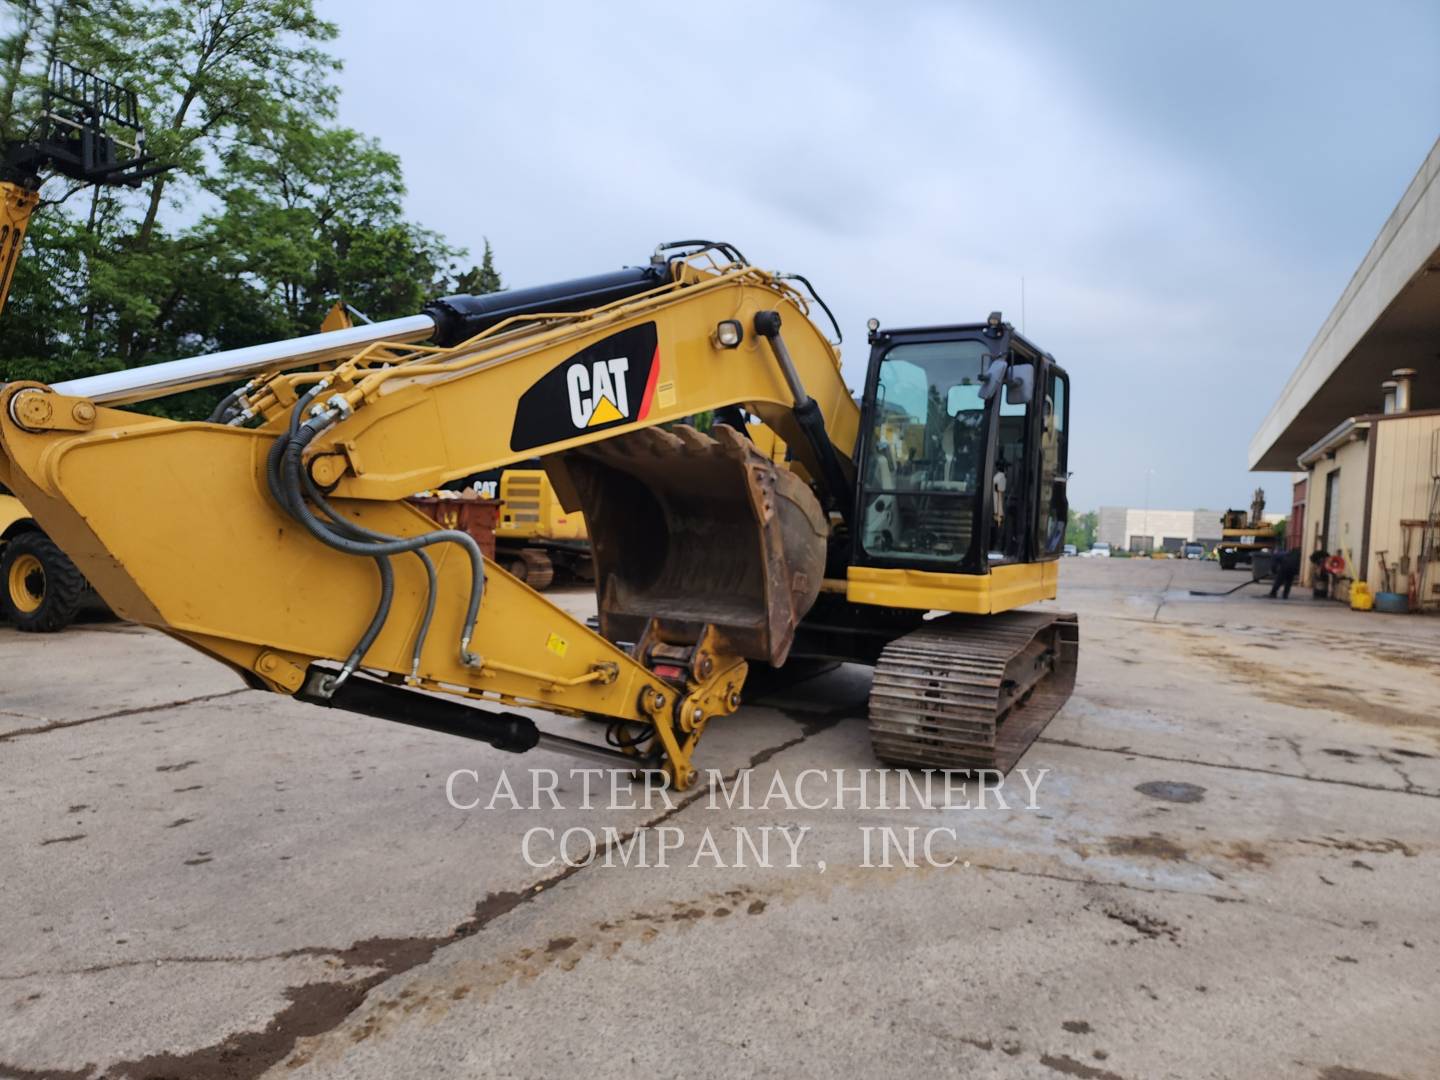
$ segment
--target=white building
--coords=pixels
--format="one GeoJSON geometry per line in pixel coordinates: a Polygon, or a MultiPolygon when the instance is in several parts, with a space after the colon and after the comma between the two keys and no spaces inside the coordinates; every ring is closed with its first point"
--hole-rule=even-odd
{"type": "MultiPolygon", "coordinates": [[[[1157,550],[1176,552],[1186,543],[1197,542],[1204,544],[1208,552],[1221,537],[1221,511],[1204,509],[1190,510],[1146,509],[1118,507],[1100,507],[1096,540],[1109,543],[1113,549],[1146,553],[1157,550]]],[[[1280,513],[1266,513],[1263,518],[1268,522],[1277,522],[1285,516],[1280,513]]]]}

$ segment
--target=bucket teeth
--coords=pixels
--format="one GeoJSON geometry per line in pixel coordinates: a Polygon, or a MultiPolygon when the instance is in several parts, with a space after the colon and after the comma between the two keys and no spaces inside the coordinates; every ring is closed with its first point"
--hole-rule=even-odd
{"type": "Polygon", "coordinates": [[[676,425],[674,432],[687,451],[694,453],[707,453],[717,446],[716,440],[688,425],[676,425]]]}
{"type": "Polygon", "coordinates": [[[823,576],[828,523],[808,484],[758,453],[744,434],[722,424],[706,434],[686,424],[669,429],[648,428],[566,454],[565,462],[588,523],[594,551],[602,631],[613,640],[636,641],[648,620],[657,619],[683,633],[697,633],[707,624],[715,627],[738,656],[778,664],[787,656],[798,624],[815,600],[823,576]]]}
{"type": "MultiPolygon", "coordinates": [[[[684,447],[684,443],[677,435],[660,428],[645,429],[645,438],[637,440],[637,451],[642,448],[653,456],[661,456],[666,453],[679,453],[684,447]]],[[[622,451],[629,441],[629,437],[611,441],[622,451]]]]}
{"type": "Polygon", "coordinates": [[[750,448],[749,440],[729,425],[720,424],[713,429],[715,440],[731,454],[746,454],[750,448]]]}

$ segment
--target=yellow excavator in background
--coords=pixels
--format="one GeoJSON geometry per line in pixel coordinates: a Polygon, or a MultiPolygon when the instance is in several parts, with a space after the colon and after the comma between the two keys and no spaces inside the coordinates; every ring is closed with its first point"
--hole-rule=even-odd
{"type": "Polygon", "coordinates": [[[593,567],[588,534],[583,514],[565,510],[543,468],[529,469],[509,467],[501,471],[498,482],[500,514],[496,530],[497,560],[515,577],[537,591],[545,591],[558,577],[567,581],[593,579],[593,567]]]}
{"type": "Polygon", "coordinates": [[[160,629],[231,666],[255,688],[523,751],[537,745],[635,768],[660,767],[680,789],[694,781],[696,744],[709,723],[739,707],[749,664],[779,666],[799,656],[873,664],[869,722],[876,756],[899,766],[1008,769],[1071,693],[1079,633],[1073,614],[1016,608],[1055,597],[1066,510],[1069,377],[996,313],[981,322],[892,330],[870,320],[870,362],[859,404],[844,385],[837,348],[808,316],[815,295],[805,278],[756,269],[732,245],[690,240],[659,246],[646,265],[536,288],[434,301],[416,316],[56,384],[13,382],[0,388],[0,475],[121,616],[160,629]],[[482,555],[469,534],[441,529],[404,501],[413,492],[538,456],[566,509],[583,511],[594,547],[599,632],[591,630],[482,555]],[[245,378],[206,422],[179,422],[123,411],[121,405],[245,378]],[[546,731],[507,704],[608,721],[605,744],[546,731]],[[775,463],[746,434],[754,417],[786,444],[788,461],[775,463]],[[707,410],[717,419],[709,434],[682,422],[707,410]]]}

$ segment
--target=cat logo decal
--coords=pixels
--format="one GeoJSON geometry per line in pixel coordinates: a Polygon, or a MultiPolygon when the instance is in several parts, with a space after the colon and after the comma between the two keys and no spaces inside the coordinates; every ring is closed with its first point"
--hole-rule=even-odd
{"type": "Polygon", "coordinates": [[[577,434],[645,420],[650,413],[661,364],[655,322],[647,322],[618,332],[584,348],[542,376],[521,397],[517,404],[510,444],[513,451],[522,451],[574,438],[577,434]]]}

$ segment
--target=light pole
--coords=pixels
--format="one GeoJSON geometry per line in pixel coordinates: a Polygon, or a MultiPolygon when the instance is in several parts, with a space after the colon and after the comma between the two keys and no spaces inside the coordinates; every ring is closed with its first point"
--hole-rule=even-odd
{"type": "Polygon", "coordinates": [[[1150,483],[1155,471],[1152,467],[1146,470],[1145,481],[1144,528],[1146,536],[1150,539],[1151,548],[1150,552],[1154,551],[1154,536],[1151,530],[1149,521],[1150,503],[1150,483]]]}

